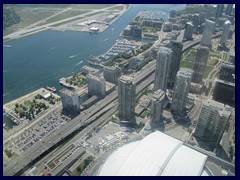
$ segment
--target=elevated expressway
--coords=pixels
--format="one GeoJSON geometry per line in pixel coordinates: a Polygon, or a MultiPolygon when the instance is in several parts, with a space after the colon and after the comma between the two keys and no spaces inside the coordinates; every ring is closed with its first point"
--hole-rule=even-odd
{"type": "MultiPolygon", "coordinates": [[[[85,127],[84,133],[91,130],[95,127],[99,125],[104,119],[102,116],[106,114],[110,115],[117,111],[117,101],[118,94],[117,89],[110,94],[87,109],[81,112],[82,113],[70,121],[65,125],[56,130],[51,134],[44,138],[44,143],[40,142],[35,143],[32,147],[28,149],[19,156],[14,159],[9,161],[5,167],[4,165],[3,176],[9,176],[18,175],[21,170],[24,169],[37,158],[47,151],[52,147],[76,131],[80,129],[85,127]],[[93,121],[94,123],[90,125],[93,121]]],[[[137,93],[145,88],[154,81],[154,76],[155,66],[156,62],[155,61],[151,62],[142,69],[135,74],[134,81],[137,86],[137,93]]],[[[200,40],[194,40],[196,41],[187,42],[183,43],[183,52],[190,48],[200,43],[200,40]]],[[[214,38],[218,37],[222,34],[218,34],[212,37],[214,38]]]]}

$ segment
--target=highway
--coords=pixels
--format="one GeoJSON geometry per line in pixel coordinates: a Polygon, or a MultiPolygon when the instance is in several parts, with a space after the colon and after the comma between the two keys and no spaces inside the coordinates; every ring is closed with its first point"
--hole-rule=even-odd
{"type": "MultiPolygon", "coordinates": [[[[199,44],[200,44],[201,40],[202,39],[198,39],[198,40],[191,41],[187,41],[183,43],[184,47],[183,45],[183,52],[184,52],[188,49],[199,44]]],[[[217,38],[221,36],[222,32],[221,32],[217,33],[217,34],[212,36],[212,40],[213,39],[217,38]]]]}
{"type": "MultiPolygon", "coordinates": [[[[13,160],[9,161],[7,165],[8,166],[4,168],[4,175],[6,176],[10,176],[15,174],[43,153],[63,139],[77,130],[81,127],[86,125],[95,120],[100,116],[105,113],[109,111],[111,108],[115,107],[117,108],[117,89],[103,99],[98,102],[94,105],[82,112],[81,113],[81,114],[70,121],[64,126],[58,129],[53,133],[47,136],[44,140],[44,145],[40,142],[35,143],[32,147],[24,152],[19,156],[13,160]],[[115,100],[116,102],[112,102],[115,100]]],[[[153,73],[153,71],[148,72],[150,71],[149,70],[148,68],[141,70],[141,73],[134,80],[137,85],[141,80],[141,78],[144,78],[149,75],[153,73]]],[[[154,78],[153,74],[150,78],[144,81],[145,83],[140,84],[137,88],[137,92],[138,92],[144,88],[152,82],[154,78]]],[[[152,66],[154,66],[154,63],[152,63],[152,66]]]]}
{"type": "MultiPolygon", "coordinates": [[[[71,144],[75,143],[81,139],[89,133],[96,127],[97,127],[113,114],[113,113],[117,111],[117,99],[115,99],[111,104],[112,109],[111,109],[107,111],[103,114],[99,116],[99,114],[91,120],[96,119],[93,123],[88,126],[79,133],[75,137],[62,147],[56,152],[53,153],[56,154],[57,154],[61,152],[68,146],[71,144]]],[[[148,79],[143,82],[138,86],[137,87],[136,91],[139,92],[148,86],[154,79],[154,74],[152,74],[148,79]]],[[[61,173],[64,168],[64,167],[68,166],[69,162],[69,160],[67,161],[62,163],[57,169],[58,170],[54,170],[53,175],[61,173]]],[[[41,168],[39,169],[43,169],[45,164],[44,162],[40,165],[41,168]]]]}
{"type": "MultiPolygon", "coordinates": [[[[118,96],[117,89],[110,94],[103,99],[98,102],[82,112],[76,117],[70,121],[65,125],[58,129],[53,133],[48,135],[44,140],[44,145],[40,142],[35,143],[33,146],[14,159],[8,162],[6,167],[4,167],[4,173],[3,171],[4,176],[11,176],[17,173],[31,162],[57,143],[80,128],[80,127],[88,125],[89,123],[94,121],[96,122],[86,127],[84,132],[90,130],[90,132],[95,124],[96,127],[100,120],[105,120],[100,118],[103,114],[107,114],[110,116],[112,112],[117,110],[117,94],[118,96]],[[97,118],[99,121],[96,121],[97,118]]],[[[155,61],[150,63],[144,68],[142,70],[138,71],[137,76],[133,79],[137,86],[137,93],[146,87],[154,80],[154,76],[153,72],[155,71],[155,61]],[[150,77],[146,79],[149,75],[150,77]],[[142,79],[144,81],[141,83],[142,79]]],[[[184,47],[183,49],[189,48],[199,40],[183,43],[184,47]]]]}

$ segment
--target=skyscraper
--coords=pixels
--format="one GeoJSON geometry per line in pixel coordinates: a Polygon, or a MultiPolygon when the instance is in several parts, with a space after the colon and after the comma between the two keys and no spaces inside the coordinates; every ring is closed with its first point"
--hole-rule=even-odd
{"type": "Polygon", "coordinates": [[[206,18],[209,19],[214,16],[215,12],[214,14],[215,10],[215,9],[213,5],[210,4],[205,6],[207,6],[206,14],[206,18]]]}
{"type": "Polygon", "coordinates": [[[168,76],[168,83],[170,87],[173,87],[175,81],[176,75],[178,71],[180,66],[181,56],[182,56],[183,44],[181,42],[177,41],[171,41],[170,45],[169,43],[169,49],[170,47],[172,51],[172,55],[169,67],[168,76]]]}
{"type": "Polygon", "coordinates": [[[209,99],[204,101],[203,100],[203,104],[198,122],[195,131],[194,135],[205,141],[212,148],[216,147],[219,143],[221,139],[227,123],[229,119],[230,115],[230,111],[226,110],[226,109],[223,104],[209,99]]]}
{"type": "Polygon", "coordinates": [[[134,126],[136,122],[135,119],[135,104],[136,90],[136,86],[134,82],[133,83],[133,78],[128,76],[121,76],[118,81],[118,107],[120,122],[121,125],[126,126],[134,126]]]}
{"type": "Polygon", "coordinates": [[[217,18],[222,17],[222,15],[224,8],[224,4],[218,4],[217,7],[215,16],[216,20],[217,18]]]}
{"type": "Polygon", "coordinates": [[[176,10],[171,10],[169,14],[169,17],[172,18],[176,18],[176,13],[177,15],[176,10]]]}
{"type": "Polygon", "coordinates": [[[184,37],[182,37],[186,40],[192,40],[192,37],[194,26],[189,22],[187,23],[186,24],[184,32],[184,37]]]}
{"type": "Polygon", "coordinates": [[[62,103],[63,109],[64,111],[69,113],[73,115],[79,114],[80,112],[80,103],[79,96],[75,93],[67,89],[64,89],[60,90],[60,95],[62,103]]]}
{"type": "Polygon", "coordinates": [[[215,22],[208,20],[206,20],[206,24],[203,31],[203,35],[201,41],[200,45],[201,44],[203,46],[211,47],[211,43],[212,35],[214,31],[215,27],[215,22]]]}
{"type": "Polygon", "coordinates": [[[159,89],[163,90],[165,92],[167,87],[168,75],[169,66],[171,59],[172,54],[172,50],[170,48],[164,47],[160,47],[158,53],[156,67],[154,83],[154,91],[155,91],[159,89]]]}
{"type": "Polygon", "coordinates": [[[192,80],[193,82],[201,84],[202,82],[202,80],[205,68],[207,63],[209,52],[209,48],[201,46],[197,49],[197,52],[196,57],[193,69],[194,73],[193,71],[193,76],[192,80]]]}
{"type": "Polygon", "coordinates": [[[105,79],[102,77],[100,77],[90,74],[87,75],[88,89],[88,94],[91,96],[95,95],[101,97],[105,97],[106,93],[106,86],[105,79]]]}
{"type": "Polygon", "coordinates": [[[151,125],[153,129],[161,127],[164,127],[163,116],[162,118],[163,109],[163,105],[165,97],[165,92],[160,89],[154,92],[153,97],[151,103],[151,125]]]}
{"type": "Polygon", "coordinates": [[[232,13],[233,8],[233,4],[228,4],[226,10],[225,14],[227,15],[231,15],[232,13]]]}
{"type": "Polygon", "coordinates": [[[235,107],[235,65],[234,65],[230,62],[222,62],[218,77],[215,81],[215,87],[213,93],[213,99],[219,102],[230,105],[230,106],[235,107]]]}
{"type": "Polygon", "coordinates": [[[220,40],[220,44],[224,46],[226,43],[226,42],[230,28],[231,24],[229,20],[225,22],[223,26],[223,30],[222,35],[220,40]]]}
{"type": "Polygon", "coordinates": [[[233,63],[225,61],[226,62],[222,62],[219,73],[218,79],[226,81],[233,83],[235,83],[235,77],[234,79],[235,71],[235,65],[233,65],[233,63]]]}
{"type": "Polygon", "coordinates": [[[198,26],[200,25],[200,19],[199,14],[194,14],[193,18],[192,22],[193,20],[194,30],[195,34],[198,30],[198,26]]]}
{"type": "Polygon", "coordinates": [[[175,82],[173,98],[171,107],[173,112],[178,115],[181,116],[183,116],[186,112],[186,106],[188,98],[188,93],[190,88],[192,77],[193,72],[191,69],[185,68],[181,68],[178,72],[176,78],[176,82],[175,82]]]}

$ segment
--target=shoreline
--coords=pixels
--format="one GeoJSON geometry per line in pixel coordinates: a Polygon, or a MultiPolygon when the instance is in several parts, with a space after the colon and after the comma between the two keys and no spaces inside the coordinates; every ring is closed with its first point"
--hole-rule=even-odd
{"type": "MultiPolygon", "coordinates": [[[[78,31],[80,30],[63,29],[59,29],[61,30],[56,29],[58,27],[52,27],[50,26],[55,24],[59,24],[59,21],[54,21],[56,22],[49,23],[50,25],[46,24],[41,26],[40,30],[39,28],[38,30],[39,26],[37,26],[31,29],[28,29],[31,31],[23,33],[22,34],[18,31],[14,32],[11,34],[6,35],[5,38],[3,35],[3,43],[5,43],[12,40],[17,39],[40,32],[47,30],[66,31],[64,30],[74,31],[78,31]],[[36,28],[36,30],[33,29],[36,28]],[[10,38],[8,37],[9,35],[10,37],[10,38]],[[14,35],[15,34],[17,35],[14,35]],[[14,37],[11,37],[12,36],[14,37]]],[[[130,9],[131,5],[131,4],[124,4],[125,7],[123,7],[127,9],[121,11],[120,11],[119,15],[110,22],[100,33],[105,31],[108,27],[120,17],[130,9]],[[127,8],[126,7],[127,5],[129,7],[127,8]]],[[[87,14],[95,13],[97,12],[87,12],[89,13],[82,14],[75,16],[70,17],[70,19],[86,18],[88,18],[84,16],[87,14]]],[[[65,19],[59,20],[62,21],[68,21],[69,18],[65,19]]],[[[115,6],[110,6],[112,7],[110,7],[104,9],[112,8],[115,6]]],[[[69,23],[70,22],[66,22],[66,23],[62,25],[65,25],[69,23]]],[[[99,11],[104,11],[103,9],[99,9],[99,11]]],[[[100,13],[96,15],[99,15],[103,13],[100,13]]],[[[82,32],[86,32],[88,31],[80,31],[82,32]]],[[[74,21],[75,20],[71,21],[74,22],[74,21]]],[[[90,32],[88,30],[89,34],[90,32]]],[[[60,27],[62,26],[57,26],[60,27]]],[[[28,31],[27,29],[26,31],[28,31]]]]}

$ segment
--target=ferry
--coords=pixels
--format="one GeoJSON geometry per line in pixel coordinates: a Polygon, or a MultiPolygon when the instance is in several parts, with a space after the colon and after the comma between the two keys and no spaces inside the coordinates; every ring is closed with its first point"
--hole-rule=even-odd
{"type": "Polygon", "coordinates": [[[47,89],[53,92],[56,92],[56,88],[55,87],[51,87],[47,86],[47,89]]]}

